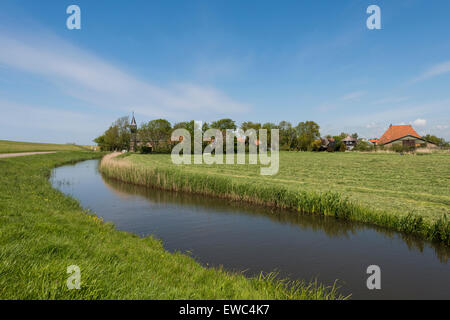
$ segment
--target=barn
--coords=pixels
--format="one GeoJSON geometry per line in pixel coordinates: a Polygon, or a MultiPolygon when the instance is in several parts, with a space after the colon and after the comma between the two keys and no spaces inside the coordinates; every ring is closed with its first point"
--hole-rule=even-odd
{"type": "Polygon", "coordinates": [[[413,129],[411,125],[393,125],[391,124],[387,130],[376,142],[377,145],[382,145],[386,147],[391,147],[395,145],[400,145],[404,147],[412,147],[414,148],[427,146],[430,147],[436,146],[429,142],[424,139],[413,129]]]}

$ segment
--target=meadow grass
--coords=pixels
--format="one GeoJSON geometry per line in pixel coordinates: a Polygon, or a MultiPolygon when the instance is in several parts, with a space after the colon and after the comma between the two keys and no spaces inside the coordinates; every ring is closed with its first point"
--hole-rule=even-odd
{"type": "Polygon", "coordinates": [[[52,144],[42,143],[20,142],[12,141],[0,140],[0,153],[10,153],[33,152],[56,151],[86,151],[90,150],[91,146],[85,146],[69,144],[52,144]]]}
{"type": "Polygon", "coordinates": [[[16,158],[0,159],[0,299],[342,299],[335,287],[325,287],[317,283],[281,281],[271,274],[248,278],[240,274],[226,272],[218,268],[205,268],[187,255],[178,252],[170,253],[164,249],[162,243],[152,237],[141,238],[133,234],[116,230],[112,224],[105,223],[94,215],[83,210],[77,201],[52,188],[49,179],[51,169],[62,164],[101,157],[98,153],[77,152],[61,153],[16,158]],[[81,290],[68,290],[66,282],[69,275],[66,271],[69,265],[78,265],[81,270],[81,290]]]}
{"type": "Polygon", "coordinates": [[[131,154],[115,159],[113,154],[105,157],[99,169],[107,176],[123,181],[140,185],[156,187],[168,190],[190,192],[267,205],[364,222],[419,236],[426,239],[450,245],[450,154],[442,153],[418,155],[347,153],[280,152],[280,171],[275,176],[260,176],[259,165],[173,165],[169,155],[147,155],[131,154]]]}

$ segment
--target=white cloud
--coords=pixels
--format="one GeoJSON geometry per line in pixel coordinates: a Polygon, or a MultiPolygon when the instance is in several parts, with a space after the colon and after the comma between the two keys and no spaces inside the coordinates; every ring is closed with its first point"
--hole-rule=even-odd
{"type": "Polygon", "coordinates": [[[439,130],[444,130],[449,128],[449,125],[436,125],[435,128],[439,130]]]}
{"type": "Polygon", "coordinates": [[[412,123],[412,125],[419,127],[425,127],[427,123],[428,122],[424,119],[421,119],[419,118],[415,120],[412,123]]]}
{"type": "Polygon", "coordinates": [[[92,144],[92,139],[100,134],[115,120],[113,116],[104,116],[100,117],[89,114],[44,106],[31,105],[18,103],[11,101],[0,99],[0,108],[1,112],[0,123],[0,135],[3,139],[42,142],[62,143],[73,142],[81,144],[92,144]]]}
{"type": "Polygon", "coordinates": [[[450,73],[450,61],[447,61],[433,66],[414,79],[413,78],[413,82],[415,82],[427,80],[434,77],[448,73],[450,73]]]}
{"type": "Polygon", "coordinates": [[[16,69],[41,76],[48,80],[66,94],[86,102],[93,106],[129,112],[133,110],[139,114],[151,117],[162,116],[177,120],[199,116],[223,115],[248,111],[249,105],[236,101],[221,91],[213,87],[184,82],[164,86],[158,85],[139,79],[121,68],[107,62],[89,52],[82,50],[59,38],[49,35],[41,35],[38,40],[14,38],[0,34],[0,63],[10,68],[16,69]]]}

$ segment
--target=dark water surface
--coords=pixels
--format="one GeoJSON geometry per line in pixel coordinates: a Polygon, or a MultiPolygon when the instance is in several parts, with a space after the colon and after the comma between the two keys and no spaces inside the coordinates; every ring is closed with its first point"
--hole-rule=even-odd
{"type": "Polygon", "coordinates": [[[97,170],[98,160],[91,160],[54,169],[51,180],[54,187],[78,199],[84,208],[90,209],[105,220],[113,222],[117,228],[144,236],[152,235],[162,240],[165,248],[170,251],[189,252],[200,263],[211,266],[223,266],[226,270],[243,271],[249,276],[265,272],[277,271],[283,277],[308,280],[316,278],[324,284],[332,285],[336,279],[340,279],[341,291],[346,294],[351,293],[353,298],[382,299],[429,299],[433,298],[450,299],[450,249],[397,233],[357,223],[337,220],[333,218],[305,215],[287,211],[275,210],[201,196],[162,191],[134,186],[103,178],[97,170]],[[381,269],[381,290],[368,290],[366,286],[368,265],[378,265],[381,269]]]}

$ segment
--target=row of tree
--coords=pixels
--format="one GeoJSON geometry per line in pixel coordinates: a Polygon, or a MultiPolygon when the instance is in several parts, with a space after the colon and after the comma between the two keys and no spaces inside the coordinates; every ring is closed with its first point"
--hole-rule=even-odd
{"type": "MultiPolygon", "coordinates": [[[[318,124],[312,121],[300,122],[294,127],[290,122],[282,121],[278,124],[270,123],[264,123],[264,124],[247,121],[241,124],[239,128],[246,132],[249,129],[267,129],[269,145],[271,140],[270,129],[279,129],[280,145],[280,149],[285,150],[314,150],[314,141],[320,140],[320,128],[318,124]]],[[[174,129],[183,128],[189,131],[193,137],[197,122],[193,121],[176,123],[172,126],[170,122],[164,119],[157,119],[141,124],[137,130],[136,137],[139,142],[148,142],[153,146],[153,150],[159,152],[170,151],[172,145],[170,141],[171,134],[174,129]]],[[[130,128],[130,121],[129,117],[122,117],[113,123],[101,136],[93,140],[105,151],[122,150],[129,150],[131,137],[130,128]]],[[[239,127],[233,119],[226,118],[208,123],[202,123],[202,130],[204,132],[211,128],[220,130],[224,132],[229,129],[235,130],[239,127]]]]}
{"type": "MultiPolygon", "coordinates": [[[[318,151],[323,148],[320,136],[320,128],[318,124],[312,121],[299,122],[295,127],[289,121],[282,121],[277,124],[268,122],[263,124],[249,121],[241,123],[239,128],[246,132],[249,129],[259,130],[260,129],[267,129],[269,145],[271,140],[270,129],[279,129],[279,142],[280,150],[318,151]]],[[[164,119],[156,119],[146,123],[142,123],[137,130],[136,137],[137,141],[148,143],[152,145],[153,152],[170,152],[173,146],[170,140],[172,131],[179,128],[183,128],[190,131],[192,138],[198,125],[195,121],[183,122],[176,123],[172,126],[170,122],[164,119]]],[[[105,151],[122,150],[129,150],[131,137],[129,117],[122,117],[113,123],[101,136],[97,137],[94,141],[105,151]]],[[[208,123],[202,123],[202,133],[211,128],[218,129],[224,132],[229,129],[235,130],[239,127],[233,119],[226,118],[208,123]]],[[[327,151],[345,151],[346,148],[342,140],[350,134],[342,133],[336,136],[325,136],[330,140],[334,141],[331,148],[327,151]]],[[[373,145],[362,139],[358,139],[358,134],[354,133],[350,135],[359,141],[354,150],[365,151],[369,151],[373,149],[373,145]]],[[[441,147],[448,147],[449,143],[442,139],[435,136],[428,135],[423,138],[441,147]]]]}

